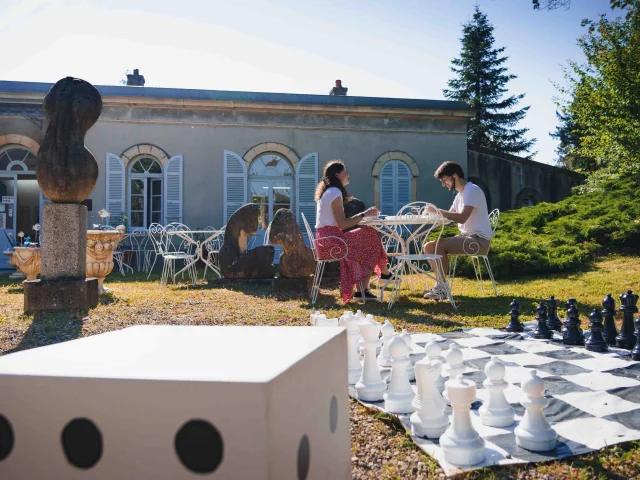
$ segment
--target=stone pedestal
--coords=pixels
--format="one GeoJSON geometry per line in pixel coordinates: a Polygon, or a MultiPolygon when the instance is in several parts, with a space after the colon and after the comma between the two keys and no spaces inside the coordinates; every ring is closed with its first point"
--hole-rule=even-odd
{"type": "Polygon", "coordinates": [[[88,218],[88,210],[84,205],[76,204],[48,204],[43,206],[42,233],[42,259],[41,276],[42,280],[86,279],[86,241],[88,218]]]}
{"type": "Polygon", "coordinates": [[[28,280],[23,282],[24,292],[24,311],[28,314],[43,312],[52,312],[80,310],[84,311],[97,306],[98,302],[98,281],[95,277],[87,279],[55,280],[28,280]]]}
{"type": "Polygon", "coordinates": [[[103,284],[104,279],[114,268],[113,253],[121,239],[126,235],[119,231],[90,230],[86,232],[86,273],[88,278],[94,277],[98,279],[98,289],[100,294],[107,292],[103,284]]]}

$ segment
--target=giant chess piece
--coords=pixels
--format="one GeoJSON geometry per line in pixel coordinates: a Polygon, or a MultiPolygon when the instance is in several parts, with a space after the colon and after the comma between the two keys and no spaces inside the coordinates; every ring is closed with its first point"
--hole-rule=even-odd
{"type": "Polygon", "coordinates": [[[577,309],[577,302],[575,298],[569,298],[566,304],[567,316],[566,316],[561,329],[561,334],[563,338],[565,337],[570,321],[568,314],[568,310],[570,309],[572,305],[577,309]]]}
{"type": "Polygon", "coordinates": [[[537,327],[534,332],[534,339],[551,339],[553,335],[548,325],[548,319],[546,311],[546,305],[541,301],[536,310],[537,313],[536,317],[537,323],[538,321],[537,327]]]}
{"type": "Polygon", "coordinates": [[[395,330],[393,325],[387,318],[381,328],[382,338],[382,349],[380,354],[378,357],[378,365],[381,367],[387,367],[391,366],[391,357],[389,351],[389,345],[391,341],[394,337],[394,332],[395,330]]]}
{"type": "Polygon", "coordinates": [[[389,412],[401,414],[412,413],[415,409],[412,404],[415,396],[409,380],[407,365],[411,363],[408,356],[410,346],[396,333],[390,343],[389,348],[392,366],[390,382],[387,391],[383,396],[385,402],[384,409],[389,412]]]}
{"type": "Polygon", "coordinates": [[[449,424],[448,416],[445,413],[445,404],[442,396],[436,386],[435,381],[440,374],[442,366],[441,362],[437,360],[431,360],[427,357],[415,363],[416,381],[418,391],[412,404],[416,411],[410,416],[411,430],[414,435],[425,438],[439,438],[445,431],[449,424]]]}
{"type": "Polygon", "coordinates": [[[414,367],[416,363],[422,357],[418,355],[414,355],[415,350],[413,349],[416,345],[413,340],[411,336],[407,331],[407,329],[403,329],[401,334],[401,338],[406,342],[409,347],[408,357],[411,361],[407,368],[410,381],[415,381],[415,374],[414,367]]]}
{"type": "Polygon", "coordinates": [[[463,374],[465,370],[465,367],[463,363],[463,354],[458,345],[454,343],[452,343],[447,351],[443,355],[446,361],[446,368],[445,373],[448,373],[449,378],[457,378],[457,376],[463,374]]]}
{"type": "Polygon", "coordinates": [[[381,327],[380,323],[367,323],[359,323],[360,334],[363,338],[364,346],[364,363],[362,373],[360,379],[355,386],[359,400],[374,402],[383,400],[383,394],[387,387],[381,376],[376,357],[376,350],[380,343],[379,338],[381,327]]]}
{"type": "Polygon", "coordinates": [[[616,338],[616,346],[620,348],[632,350],[636,342],[634,334],[634,322],[633,320],[634,314],[638,312],[637,301],[638,303],[638,295],[633,294],[631,290],[629,290],[625,293],[620,295],[621,304],[620,309],[623,313],[623,322],[620,332],[616,338]]]}
{"type": "Polygon", "coordinates": [[[361,367],[358,351],[358,344],[360,337],[360,329],[356,318],[352,315],[345,317],[343,317],[342,324],[347,330],[348,363],[348,384],[356,384],[362,375],[362,365],[361,367]]]}
{"type": "Polygon", "coordinates": [[[497,356],[492,356],[491,360],[486,365],[484,371],[487,377],[483,384],[489,395],[488,400],[480,407],[479,412],[482,423],[488,426],[497,427],[506,427],[511,425],[515,422],[514,417],[514,410],[507,401],[504,392],[508,385],[504,378],[506,370],[504,365],[497,356]]]}
{"type": "Polygon", "coordinates": [[[451,424],[439,440],[445,460],[451,464],[460,466],[473,465],[483,462],[485,458],[485,442],[474,429],[471,422],[470,405],[476,398],[476,384],[472,380],[466,379],[461,375],[446,382],[447,395],[452,405],[453,413],[451,424]]]}
{"type": "Polygon", "coordinates": [[[579,313],[575,304],[567,304],[569,305],[567,313],[566,331],[563,337],[563,343],[566,345],[584,345],[584,339],[580,325],[579,313]]]}
{"type": "MultiPolygon", "coordinates": [[[[435,360],[442,361],[443,359],[441,355],[442,349],[440,345],[434,340],[432,340],[425,346],[426,358],[431,360],[435,360]]],[[[438,389],[441,393],[444,389],[444,379],[440,373],[437,377],[435,382],[438,389]]]]}
{"type": "Polygon", "coordinates": [[[636,329],[634,333],[635,336],[637,340],[635,346],[632,351],[632,360],[639,361],[640,361],[640,317],[635,320],[636,329]]]}
{"type": "Polygon", "coordinates": [[[589,316],[590,320],[589,326],[591,334],[586,343],[586,349],[590,351],[599,352],[604,352],[608,350],[608,345],[602,334],[602,314],[595,308],[589,316]]]}
{"type": "Polygon", "coordinates": [[[559,302],[554,296],[550,296],[546,301],[547,306],[548,310],[548,317],[547,324],[550,329],[557,331],[561,331],[562,325],[557,313],[559,304],[559,302]]]}
{"type": "Polygon", "coordinates": [[[510,309],[509,313],[510,317],[510,321],[507,327],[506,326],[506,331],[511,332],[523,332],[525,327],[520,323],[519,318],[520,314],[518,302],[514,298],[510,305],[510,309]]]}
{"type": "Polygon", "coordinates": [[[523,393],[520,403],[526,409],[524,416],[514,431],[516,438],[516,444],[525,449],[532,451],[548,451],[554,449],[557,443],[557,435],[544,416],[543,409],[548,405],[549,400],[543,396],[545,389],[545,382],[537,374],[537,370],[530,370],[529,375],[523,382],[521,386],[523,393]]]}
{"type": "Polygon", "coordinates": [[[609,346],[616,346],[616,338],[618,334],[617,328],[615,324],[615,300],[613,299],[611,294],[607,294],[602,303],[603,309],[601,312],[604,319],[603,332],[603,336],[609,346]]]}

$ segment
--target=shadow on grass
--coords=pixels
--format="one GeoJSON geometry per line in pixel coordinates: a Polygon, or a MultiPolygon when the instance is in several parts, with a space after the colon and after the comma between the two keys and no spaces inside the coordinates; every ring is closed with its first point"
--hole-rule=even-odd
{"type": "Polygon", "coordinates": [[[54,344],[74,339],[80,337],[82,329],[83,319],[89,312],[78,311],[73,313],[43,313],[35,314],[32,321],[18,346],[6,353],[10,353],[37,347],[54,344]]]}

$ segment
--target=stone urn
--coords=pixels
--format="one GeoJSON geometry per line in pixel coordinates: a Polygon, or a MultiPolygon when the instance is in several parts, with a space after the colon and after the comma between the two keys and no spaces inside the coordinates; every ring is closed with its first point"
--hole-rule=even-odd
{"type": "Polygon", "coordinates": [[[39,247],[14,247],[13,260],[14,266],[26,275],[28,281],[36,280],[41,270],[41,251],[39,247]]]}
{"type": "Polygon", "coordinates": [[[17,269],[9,275],[10,280],[11,279],[25,279],[26,277],[25,275],[15,267],[15,263],[13,261],[14,250],[12,249],[8,249],[2,252],[5,256],[7,256],[8,257],[7,262],[9,267],[12,267],[17,269]]]}
{"type": "Polygon", "coordinates": [[[113,254],[119,242],[125,235],[123,231],[105,230],[87,230],[86,261],[86,274],[87,278],[94,277],[98,279],[98,285],[99,295],[109,291],[103,285],[104,278],[113,270],[114,265],[113,254]]]}

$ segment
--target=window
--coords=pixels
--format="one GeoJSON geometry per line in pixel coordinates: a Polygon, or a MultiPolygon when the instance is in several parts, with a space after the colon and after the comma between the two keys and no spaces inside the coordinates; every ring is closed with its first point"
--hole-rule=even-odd
{"type": "Polygon", "coordinates": [[[147,229],[152,223],[162,223],[162,211],[163,173],[161,164],[155,158],[149,157],[141,157],[133,160],[130,168],[129,183],[129,223],[132,228],[143,228],[147,229]]]}
{"type": "Polygon", "coordinates": [[[292,205],[291,201],[293,182],[293,170],[291,164],[281,155],[274,153],[265,153],[254,159],[249,168],[249,201],[260,206],[259,221],[259,230],[266,230],[276,212],[282,208],[291,209],[292,205]]]}
{"type": "Polygon", "coordinates": [[[26,170],[35,171],[37,158],[30,150],[21,146],[13,145],[0,151],[0,170],[19,171],[24,171],[26,165],[26,170]]]}
{"type": "Polygon", "coordinates": [[[383,165],[380,171],[380,210],[383,215],[394,215],[405,205],[412,201],[412,176],[410,168],[404,161],[398,160],[390,160],[383,165]]]}

